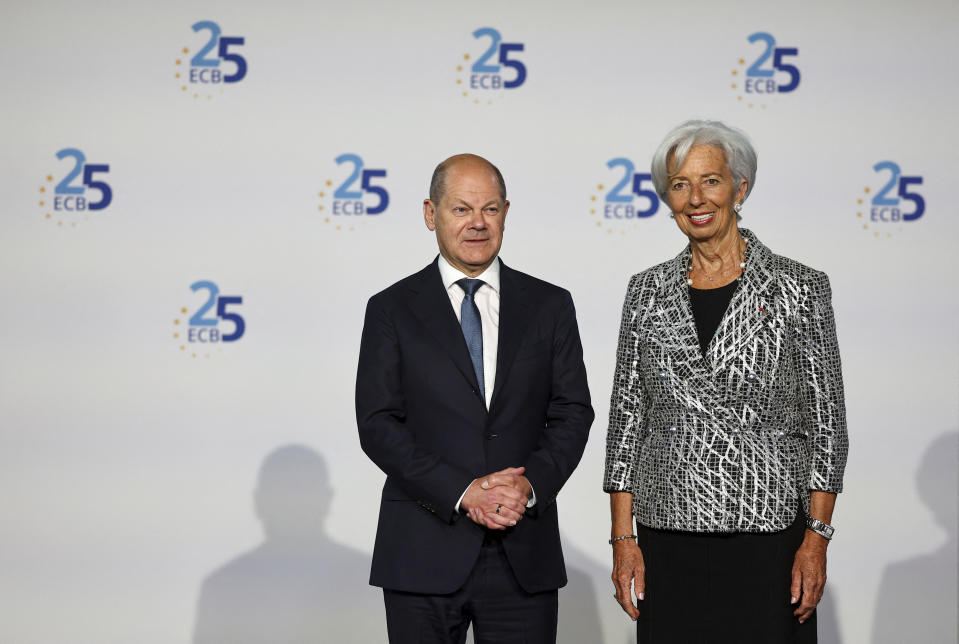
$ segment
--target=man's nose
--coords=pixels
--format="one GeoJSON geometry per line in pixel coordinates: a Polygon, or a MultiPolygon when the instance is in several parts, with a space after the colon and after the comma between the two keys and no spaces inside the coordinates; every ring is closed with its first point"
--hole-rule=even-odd
{"type": "Polygon", "coordinates": [[[486,221],[483,215],[483,210],[473,210],[469,216],[469,227],[473,229],[486,229],[486,221]]]}

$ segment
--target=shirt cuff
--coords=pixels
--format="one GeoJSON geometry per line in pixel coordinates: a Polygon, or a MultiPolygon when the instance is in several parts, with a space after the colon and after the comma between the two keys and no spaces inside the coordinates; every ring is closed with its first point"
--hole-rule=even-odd
{"type": "Polygon", "coordinates": [[[535,506],[537,502],[535,491],[530,482],[531,493],[531,497],[528,501],[526,505],[527,509],[531,508],[535,506]]]}
{"type": "Polygon", "coordinates": [[[460,506],[463,499],[470,486],[474,483],[476,479],[474,479],[467,487],[460,496],[456,503],[454,507],[454,512],[460,512],[460,506]]]}

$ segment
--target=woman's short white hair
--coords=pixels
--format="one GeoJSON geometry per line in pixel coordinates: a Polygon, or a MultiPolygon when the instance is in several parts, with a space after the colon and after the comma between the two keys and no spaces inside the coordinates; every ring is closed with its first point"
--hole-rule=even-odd
{"type": "Polygon", "coordinates": [[[652,181],[659,196],[665,201],[669,175],[668,162],[672,154],[674,168],[680,167],[684,162],[691,148],[696,145],[712,145],[723,150],[726,162],[737,187],[744,178],[747,182],[747,191],[743,201],[748,196],[754,186],[757,163],[757,155],[751,143],[745,134],[739,130],[730,127],[719,121],[699,120],[689,120],[670,131],[654,153],[651,166],[652,181]]]}

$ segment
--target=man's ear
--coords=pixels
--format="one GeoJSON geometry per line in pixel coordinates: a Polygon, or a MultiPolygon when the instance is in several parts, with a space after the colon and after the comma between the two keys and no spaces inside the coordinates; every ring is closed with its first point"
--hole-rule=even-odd
{"type": "Polygon", "coordinates": [[[424,220],[427,228],[431,231],[435,231],[436,227],[435,222],[435,208],[433,202],[429,199],[424,199],[423,206],[424,220]]]}

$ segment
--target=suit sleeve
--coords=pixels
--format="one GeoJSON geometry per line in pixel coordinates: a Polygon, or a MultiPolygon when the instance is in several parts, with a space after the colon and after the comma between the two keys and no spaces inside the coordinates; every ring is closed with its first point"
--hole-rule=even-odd
{"type": "Polygon", "coordinates": [[[557,495],[581,459],[594,416],[589,393],[581,343],[572,298],[568,292],[563,290],[553,340],[553,353],[551,377],[551,393],[547,409],[545,426],[538,445],[526,463],[526,476],[536,492],[537,503],[530,510],[534,515],[554,502],[557,495]]]}
{"type": "Polygon", "coordinates": [[[799,380],[800,396],[809,439],[811,462],[808,488],[837,493],[842,490],[842,483],[848,450],[848,441],[841,365],[831,299],[831,291],[828,278],[824,273],[816,272],[805,289],[805,297],[798,311],[797,332],[794,353],[799,380]]]}
{"type": "Polygon", "coordinates": [[[456,517],[455,507],[460,496],[474,478],[468,471],[454,466],[417,444],[416,437],[406,423],[405,401],[402,377],[402,356],[396,331],[389,314],[379,298],[374,297],[368,303],[362,336],[356,384],[356,414],[361,447],[374,463],[410,497],[445,521],[452,522],[456,517]]]}
{"type": "Polygon", "coordinates": [[[646,421],[648,398],[638,370],[640,348],[637,327],[639,316],[639,276],[634,276],[630,281],[623,307],[616,357],[616,362],[610,403],[603,488],[607,492],[633,492],[637,461],[641,442],[640,437],[646,421]]]}

